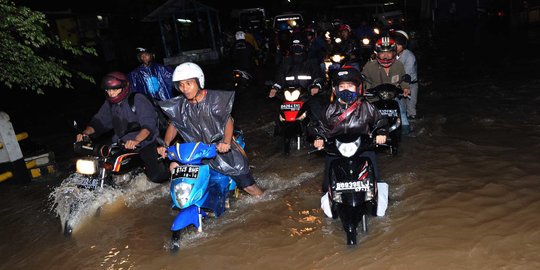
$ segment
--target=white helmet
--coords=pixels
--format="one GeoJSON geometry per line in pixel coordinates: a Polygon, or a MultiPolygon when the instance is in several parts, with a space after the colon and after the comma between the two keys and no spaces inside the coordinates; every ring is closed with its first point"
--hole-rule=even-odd
{"type": "Polygon", "coordinates": [[[172,80],[176,88],[177,86],[178,88],[178,82],[182,80],[193,79],[193,78],[197,80],[200,88],[203,89],[204,87],[205,80],[204,78],[204,74],[202,70],[197,64],[190,62],[186,62],[177,66],[174,71],[172,76],[172,80]]]}
{"type": "Polygon", "coordinates": [[[401,30],[397,30],[397,31],[394,32],[397,33],[398,33],[402,35],[408,40],[409,40],[409,36],[408,35],[405,31],[401,30]]]}
{"type": "Polygon", "coordinates": [[[237,31],[235,35],[236,40],[244,40],[245,38],[245,32],[241,31],[237,31]]]}

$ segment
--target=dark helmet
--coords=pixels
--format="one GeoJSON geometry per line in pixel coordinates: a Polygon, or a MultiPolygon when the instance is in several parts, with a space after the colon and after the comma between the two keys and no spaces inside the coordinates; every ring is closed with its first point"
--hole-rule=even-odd
{"type": "Polygon", "coordinates": [[[362,81],[361,74],[359,70],[351,66],[344,66],[333,73],[332,83],[334,87],[334,92],[338,99],[344,102],[349,104],[355,101],[362,93],[361,85],[362,81]],[[353,82],[356,86],[356,92],[348,91],[339,91],[338,87],[341,82],[353,82]]]}
{"type": "Polygon", "coordinates": [[[352,31],[351,27],[347,24],[343,24],[339,25],[338,31],[340,32],[342,31],[346,31],[350,33],[352,31]]]}
{"type": "Polygon", "coordinates": [[[137,49],[136,47],[137,55],[137,60],[142,63],[141,55],[145,53],[149,54],[151,57],[151,61],[153,61],[155,57],[155,55],[152,51],[145,48],[139,47],[137,49]]]}
{"type": "Polygon", "coordinates": [[[334,72],[334,75],[332,79],[332,82],[334,86],[338,86],[340,82],[347,81],[352,82],[358,86],[361,84],[362,80],[361,74],[359,70],[351,66],[346,65],[334,72]]]}
{"type": "Polygon", "coordinates": [[[101,89],[106,91],[110,89],[122,89],[120,94],[113,98],[106,94],[108,100],[112,103],[117,103],[123,100],[128,96],[129,92],[129,82],[127,77],[124,73],[117,71],[113,71],[104,76],[101,83],[101,89]]]}
{"type": "Polygon", "coordinates": [[[306,52],[306,48],[304,40],[300,38],[293,38],[291,42],[290,49],[291,52],[296,55],[303,54],[306,52]]]}
{"type": "Polygon", "coordinates": [[[376,41],[375,45],[375,49],[376,59],[380,65],[386,68],[390,67],[394,62],[396,58],[396,45],[395,40],[387,36],[383,36],[376,41]],[[381,58],[379,54],[383,52],[393,52],[391,59],[381,58]]]}

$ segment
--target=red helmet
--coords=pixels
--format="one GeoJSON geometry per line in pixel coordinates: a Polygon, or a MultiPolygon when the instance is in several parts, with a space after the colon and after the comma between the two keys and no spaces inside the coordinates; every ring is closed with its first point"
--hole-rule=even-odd
{"type": "Polygon", "coordinates": [[[376,58],[379,64],[384,67],[387,68],[391,66],[395,60],[396,56],[396,45],[395,41],[391,38],[387,36],[385,36],[378,39],[375,44],[375,53],[377,57],[376,58]],[[389,58],[381,58],[379,54],[383,52],[392,52],[392,57],[388,59],[389,58]]]}
{"type": "Polygon", "coordinates": [[[350,31],[352,31],[350,26],[347,24],[341,24],[338,29],[339,32],[344,31],[352,32],[350,31]]]}
{"type": "Polygon", "coordinates": [[[129,82],[127,77],[124,73],[117,71],[113,71],[104,76],[101,83],[101,89],[106,91],[110,89],[122,89],[121,93],[115,97],[111,97],[107,94],[107,99],[112,103],[117,103],[123,100],[128,96],[129,92],[129,82]]]}

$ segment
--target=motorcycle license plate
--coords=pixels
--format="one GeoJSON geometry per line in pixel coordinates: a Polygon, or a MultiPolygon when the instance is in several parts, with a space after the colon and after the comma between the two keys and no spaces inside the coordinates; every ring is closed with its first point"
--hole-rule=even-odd
{"type": "Polygon", "coordinates": [[[77,186],[80,188],[91,189],[89,190],[96,189],[100,184],[100,180],[96,178],[85,178],[84,180],[80,182],[77,186]]]}
{"type": "Polygon", "coordinates": [[[360,192],[364,191],[362,192],[368,191],[368,189],[369,187],[361,181],[353,181],[351,182],[340,182],[336,183],[336,191],[339,191],[360,192]]]}
{"type": "Polygon", "coordinates": [[[391,117],[398,117],[397,110],[393,109],[395,110],[389,109],[391,110],[382,109],[378,111],[384,116],[391,117]]]}
{"type": "Polygon", "coordinates": [[[199,166],[183,165],[176,167],[173,172],[172,175],[173,178],[197,178],[199,174],[199,166]]]}
{"type": "Polygon", "coordinates": [[[281,110],[284,111],[299,111],[301,106],[302,105],[298,103],[294,103],[292,104],[282,104],[281,106],[281,110]]]}

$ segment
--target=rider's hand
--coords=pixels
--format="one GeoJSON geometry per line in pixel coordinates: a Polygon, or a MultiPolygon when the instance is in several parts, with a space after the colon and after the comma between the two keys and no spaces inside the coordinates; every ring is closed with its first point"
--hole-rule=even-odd
{"type": "Polygon", "coordinates": [[[318,149],[319,150],[323,149],[324,147],[324,140],[322,139],[317,139],[315,140],[314,141],[314,147],[318,149]]]}
{"type": "Polygon", "coordinates": [[[314,87],[310,89],[311,96],[313,96],[317,94],[318,92],[319,94],[319,89],[318,87],[314,87]]]}
{"type": "Polygon", "coordinates": [[[138,144],[139,144],[139,141],[133,140],[127,140],[127,141],[124,146],[124,148],[129,149],[135,149],[138,144]]]}
{"type": "Polygon", "coordinates": [[[217,145],[217,149],[219,153],[225,153],[229,151],[230,149],[230,144],[222,142],[217,145]]]}
{"type": "Polygon", "coordinates": [[[410,89],[406,88],[407,89],[403,89],[403,96],[408,97],[410,94],[410,89]]]}
{"type": "Polygon", "coordinates": [[[275,96],[277,92],[278,91],[274,88],[272,88],[270,89],[269,98],[271,98],[275,97],[275,96]]]}
{"type": "Polygon", "coordinates": [[[156,149],[158,154],[163,158],[167,157],[166,156],[166,148],[162,146],[158,146],[160,147],[156,147],[158,148],[156,149]]]}
{"type": "Polygon", "coordinates": [[[386,141],[387,137],[384,135],[377,135],[375,139],[377,145],[378,144],[384,144],[386,141]]]}
{"type": "Polygon", "coordinates": [[[83,140],[85,136],[86,137],[89,136],[81,133],[79,134],[77,134],[76,137],[76,142],[79,142],[83,140]]]}

